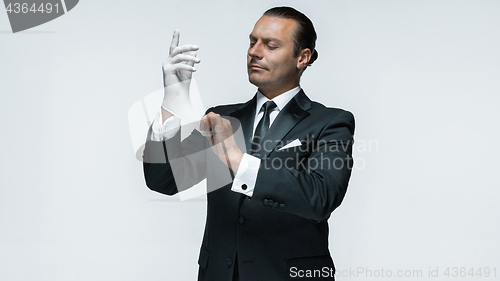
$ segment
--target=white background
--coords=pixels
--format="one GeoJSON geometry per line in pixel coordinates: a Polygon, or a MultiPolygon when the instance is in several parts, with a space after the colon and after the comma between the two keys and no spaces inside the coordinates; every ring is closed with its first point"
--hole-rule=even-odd
{"type": "MultiPolygon", "coordinates": [[[[197,200],[183,202],[152,192],[145,186],[141,163],[134,156],[128,129],[127,112],[134,102],[161,87],[161,63],[167,56],[173,28],[181,29],[181,43],[199,44],[201,62],[195,75],[205,107],[249,100],[255,92],[246,75],[246,55],[248,36],[257,20],[266,9],[280,5],[293,6],[311,18],[317,28],[319,59],[305,72],[301,85],[312,100],[353,112],[356,118],[355,167],[345,201],[331,216],[330,249],[338,271],[362,268],[374,271],[422,270],[423,276],[404,280],[428,280],[428,269],[438,269],[441,278],[447,267],[496,268],[497,278],[448,278],[463,280],[496,280],[500,275],[499,175],[500,61],[500,1],[494,1],[160,1],[107,1],[85,0],[64,16],[24,32],[12,34],[6,13],[0,10],[0,122],[1,126],[0,197],[0,280],[196,280],[197,260],[205,219],[205,202],[197,200]]],[[[373,280],[364,274],[352,275],[345,271],[338,280],[373,280]]]]}

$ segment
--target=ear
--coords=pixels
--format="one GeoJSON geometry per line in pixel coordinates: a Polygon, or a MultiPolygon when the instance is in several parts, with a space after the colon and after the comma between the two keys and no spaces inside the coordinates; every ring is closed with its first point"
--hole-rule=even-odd
{"type": "Polygon", "coordinates": [[[304,69],[308,64],[312,56],[312,53],[310,49],[309,48],[305,48],[300,51],[297,58],[298,58],[297,63],[297,68],[300,70],[304,69]]]}

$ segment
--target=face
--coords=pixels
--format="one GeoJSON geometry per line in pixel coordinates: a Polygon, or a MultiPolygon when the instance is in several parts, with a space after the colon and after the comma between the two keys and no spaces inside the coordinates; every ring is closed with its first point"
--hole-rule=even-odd
{"type": "Polygon", "coordinates": [[[298,85],[299,70],[298,66],[300,58],[294,56],[294,42],[293,37],[297,23],[292,19],[263,16],[259,19],[250,35],[250,44],[247,57],[247,68],[250,82],[259,88],[262,93],[268,97],[278,95],[293,88],[298,85]]]}

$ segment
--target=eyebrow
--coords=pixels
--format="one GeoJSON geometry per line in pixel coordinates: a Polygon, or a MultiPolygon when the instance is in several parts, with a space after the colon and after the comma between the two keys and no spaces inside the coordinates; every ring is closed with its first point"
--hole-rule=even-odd
{"type": "MultiPolygon", "coordinates": [[[[273,41],[279,44],[283,42],[282,41],[276,38],[270,37],[269,38],[265,37],[261,39],[263,39],[263,41],[273,41]]],[[[255,40],[258,38],[251,34],[249,36],[250,41],[251,40],[255,40]]]]}

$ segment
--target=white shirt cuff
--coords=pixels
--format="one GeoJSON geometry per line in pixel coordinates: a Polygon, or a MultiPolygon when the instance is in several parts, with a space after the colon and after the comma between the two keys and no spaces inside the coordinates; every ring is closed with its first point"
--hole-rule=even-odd
{"type": "Polygon", "coordinates": [[[245,153],[243,156],[232,184],[231,190],[237,192],[241,193],[252,198],[254,189],[261,160],[258,158],[245,153]]]}
{"type": "Polygon", "coordinates": [[[152,129],[151,140],[156,141],[162,141],[174,137],[180,128],[181,119],[176,116],[172,116],[166,120],[162,125],[160,121],[164,119],[163,118],[162,113],[160,108],[152,124],[152,129]]]}

